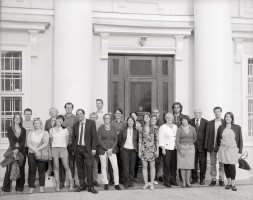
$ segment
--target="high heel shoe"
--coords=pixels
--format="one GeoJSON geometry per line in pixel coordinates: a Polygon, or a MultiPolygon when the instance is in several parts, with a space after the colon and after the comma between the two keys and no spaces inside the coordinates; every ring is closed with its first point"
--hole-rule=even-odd
{"type": "Polygon", "coordinates": [[[148,188],[150,186],[147,184],[146,183],[143,187],[144,190],[148,188]]]}
{"type": "Polygon", "coordinates": [[[192,186],[190,183],[186,183],[186,187],[191,188],[192,186]]]}

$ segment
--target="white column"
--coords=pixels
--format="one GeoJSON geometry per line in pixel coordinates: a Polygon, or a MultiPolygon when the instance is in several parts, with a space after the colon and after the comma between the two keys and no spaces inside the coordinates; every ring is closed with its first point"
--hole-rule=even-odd
{"type": "Polygon", "coordinates": [[[215,106],[221,106],[223,109],[223,114],[228,111],[233,111],[233,87],[232,42],[231,15],[231,0],[194,0],[194,16],[195,32],[194,31],[195,54],[195,106],[200,106],[203,110],[203,116],[209,119],[215,118],[214,117],[212,110],[215,106]]]}
{"type": "Polygon", "coordinates": [[[57,107],[61,111],[63,111],[64,104],[69,101],[74,104],[75,110],[78,108],[83,108],[88,115],[92,108],[92,49],[93,43],[92,20],[92,0],[55,0],[55,10],[54,33],[54,65],[53,88],[53,105],[57,107]]]}

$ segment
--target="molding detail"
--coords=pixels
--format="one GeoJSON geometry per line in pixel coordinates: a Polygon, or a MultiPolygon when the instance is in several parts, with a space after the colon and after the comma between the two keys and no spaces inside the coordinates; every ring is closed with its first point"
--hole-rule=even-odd
{"type": "Polygon", "coordinates": [[[111,34],[107,33],[102,33],[98,34],[100,35],[100,57],[103,61],[103,59],[108,59],[109,42],[109,35],[111,34]]]}
{"type": "Polygon", "coordinates": [[[244,51],[244,48],[243,43],[244,39],[235,38],[233,39],[235,43],[235,62],[237,63],[241,63],[242,61],[242,55],[244,51]]]}
{"type": "Polygon", "coordinates": [[[182,61],[183,59],[184,42],[184,36],[180,35],[176,35],[175,37],[176,43],[176,57],[175,57],[177,61],[182,61]]]}
{"type": "Polygon", "coordinates": [[[253,18],[253,0],[240,0],[240,9],[239,11],[240,17],[249,18],[253,18]]]}
{"type": "Polygon", "coordinates": [[[30,56],[33,57],[37,57],[38,55],[38,32],[40,31],[36,30],[30,30],[28,31],[30,35],[30,56]]]}

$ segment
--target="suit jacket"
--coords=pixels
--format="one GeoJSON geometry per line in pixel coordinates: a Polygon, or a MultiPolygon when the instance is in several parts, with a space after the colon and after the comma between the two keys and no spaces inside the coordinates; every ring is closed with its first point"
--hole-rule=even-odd
{"type": "MultiPolygon", "coordinates": [[[[120,148],[120,150],[121,152],[124,147],[127,137],[127,128],[125,129],[119,133],[118,141],[120,148]]],[[[133,132],[133,136],[132,138],[133,142],[133,146],[136,152],[138,151],[139,134],[139,131],[136,129],[134,129],[133,132]]]]}
{"type": "Polygon", "coordinates": [[[197,148],[199,152],[203,152],[204,150],[205,141],[206,135],[206,128],[207,120],[203,118],[201,118],[200,124],[198,129],[196,129],[195,121],[195,118],[193,118],[192,120],[191,118],[190,125],[193,126],[196,130],[197,138],[196,142],[194,143],[196,150],[197,148]]]}
{"type": "MultiPolygon", "coordinates": [[[[215,119],[207,122],[206,133],[205,146],[205,150],[206,148],[208,152],[212,152],[214,149],[215,144],[214,140],[215,134],[215,119]]],[[[222,119],[221,118],[222,124],[223,125],[225,125],[225,121],[222,119]]]]}
{"type": "MultiPolygon", "coordinates": [[[[242,154],[243,142],[241,128],[239,125],[232,124],[231,127],[231,128],[234,132],[235,134],[235,138],[237,146],[239,150],[238,153],[242,154]]],[[[224,130],[226,127],[226,125],[222,125],[218,128],[217,135],[215,149],[216,153],[219,150],[220,144],[222,138],[222,134],[224,130]]]]}
{"type": "MultiPolygon", "coordinates": [[[[85,129],[84,138],[85,146],[88,153],[92,154],[92,150],[97,150],[97,136],[96,125],[94,121],[87,119],[86,120],[85,129]]],[[[73,127],[72,144],[72,149],[73,153],[75,153],[77,148],[79,136],[79,123],[81,122],[76,122],[73,127]]]]}

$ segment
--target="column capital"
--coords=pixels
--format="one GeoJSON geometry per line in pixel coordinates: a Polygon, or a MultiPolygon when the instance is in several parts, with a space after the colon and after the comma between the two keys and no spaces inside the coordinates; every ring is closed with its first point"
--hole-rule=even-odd
{"type": "Polygon", "coordinates": [[[100,37],[100,57],[102,60],[106,60],[108,59],[109,43],[109,37],[110,33],[99,33],[100,37]]]}
{"type": "Polygon", "coordinates": [[[233,38],[233,40],[235,44],[235,62],[237,63],[241,63],[242,61],[242,55],[244,51],[244,47],[243,45],[244,39],[240,38],[233,38]]]}

